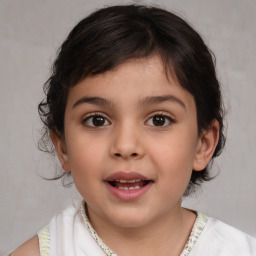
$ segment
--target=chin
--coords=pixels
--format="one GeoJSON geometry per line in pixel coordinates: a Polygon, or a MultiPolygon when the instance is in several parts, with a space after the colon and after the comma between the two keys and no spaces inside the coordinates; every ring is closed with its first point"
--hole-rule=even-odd
{"type": "Polygon", "coordinates": [[[137,228],[145,225],[150,222],[150,220],[151,218],[145,214],[142,213],[137,211],[135,212],[128,211],[124,213],[117,214],[117,212],[111,215],[110,221],[116,226],[122,228],[137,228]]]}

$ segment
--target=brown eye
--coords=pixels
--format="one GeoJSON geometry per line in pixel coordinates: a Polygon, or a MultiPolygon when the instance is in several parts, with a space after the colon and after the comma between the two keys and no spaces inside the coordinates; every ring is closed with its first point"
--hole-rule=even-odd
{"type": "Polygon", "coordinates": [[[155,115],[153,116],[147,120],[146,124],[152,126],[164,127],[170,125],[172,123],[174,123],[174,120],[171,118],[167,116],[163,115],[155,115]]]}
{"type": "Polygon", "coordinates": [[[110,122],[104,117],[100,115],[95,115],[91,116],[85,119],[85,121],[83,122],[86,126],[97,127],[105,126],[110,124],[110,122]]]}
{"type": "Polygon", "coordinates": [[[166,120],[167,119],[163,116],[154,116],[152,121],[155,126],[163,126],[165,124],[166,120]]]}
{"type": "Polygon", "coordinates": [[[103,126],[105,122],[105,119],[102,117],[100,116],[96,116],[92,118],[92,122],[94,126],[103,126]]]}

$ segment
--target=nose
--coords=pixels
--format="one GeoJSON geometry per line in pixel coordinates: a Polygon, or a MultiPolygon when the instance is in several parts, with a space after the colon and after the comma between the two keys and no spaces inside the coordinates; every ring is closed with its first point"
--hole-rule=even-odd
{"type": "Polygon", "coordinates": [[[117,127],[115,132],[114,133],[110,151],[111,155],[113,158],[126,159],[126,160],[131,159],[139,159],[143,157],[144,155],[144,149],[142,143],[143,138],[142,137],[140,133],[139,135],[139,130],[134,127],[128,126],[125,127],[117,127]]]}

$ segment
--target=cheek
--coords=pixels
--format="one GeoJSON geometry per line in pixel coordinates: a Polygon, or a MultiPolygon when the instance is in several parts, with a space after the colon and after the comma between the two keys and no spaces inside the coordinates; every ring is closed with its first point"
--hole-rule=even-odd
{"type": "Polygon", "coordinates": [[[155,163],[161,166],[167,166],[177,172],[188,169],[192,167],[196,152],[196,145],[195,140],[192,140],[190,136],[188,136],[184,133],[182,133],[181,136],[168,136],[155,143],[153,147],[151,147],[150,153],[152,158],[153,158],[155,163]]]}
{"type": "Polygon", "coordinates": [[[67,144],[68,151],[68,155],[71,171],[74,178],[78,180],[81,178],[92,177],[100,176],[103,170],[104,166],[106,151],[107,151],[106,147],[106,143],[100,139],[92,138],[83,136],[85,137],[78,136],[79,139],[73,138],[72,143],[67,144]]]}
{"type": "Polygon", "coordinates": [[[159,181],[163,182],[167,185],[162,187],[168,190],[175,189],[178,187],[185,190],[189,181],[192,172],[196,149],[196,144],[194,139],[192,139],[188,132],[175,133],[176,136],[168,136],[167,138],[163,138],[159,143],[155,143],[155,147],[151,147],[150,155],[154,165],[157,170],[157,174],[159,177],[159,181]]]}
{"type": "Polygon", "coordinates": [[[103,154],[105,150],[99,143],[91,143],[87,139],[87,143],[81,143],[81,141],[72,146],[72,151],[70,151],[69,158],[71,171],[74,182],[77,189],[82,196],[90,205],[100,200],[99,195],[94,191],[100,191],[102,184],[103,179],[102,174],[106,165],[105,162],[106,162],[103,154]]]}
{"type": "Polygon", "coordinates": [[[162,151],[160,148],[155,155],[155,159],[154,163],[157,170],[157,180],[160,186],[155,187],[161,195],[163,202],[173,202],[171,201],[177,202],[183,195],[189,183],[192,172],[192,161],[190,155],[185,153],[183,150],[175,149],[175,151],[171,150],[170,147],[166,147],[166,153],[161,153],[162,151]]]}

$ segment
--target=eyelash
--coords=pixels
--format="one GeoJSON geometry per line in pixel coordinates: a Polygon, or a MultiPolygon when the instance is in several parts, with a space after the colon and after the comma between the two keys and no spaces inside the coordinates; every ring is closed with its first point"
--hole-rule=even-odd
{"type": "MultiPolygon", "coordinates": [[[[89,113],[82,121],[83,125],[84,125],[88,127],[93,127],[97,128],[110,125],[111,123],[108,119],[103,113],[99,112],[89,113]],[[104,121],[103,125],[98,125],[98,126],[92,123],[93,122],[93,118],[97,118],[96,117],[102,118],[103,123],[104,121]],[[87,123],[90,121],[90,124],[87,123]],[[107,123],[107,124],[104,123],[108,122],[107,123]]],[[[159,128],[168,126],[176,122],[175,121],[175,120],[169,116],[166,115],[162,113],[154,113],[150,118],[149,117],[145,123],[146,125],[155,127],[159,127],[159,128]],[[162,125],[154,125],[152,120],[152,124],[146,124],[152,119],[157,117],[164,118],[164,124],[162,125]],[[168,121],[168,123],[166,126],[166,121],[168,121]]]]}

